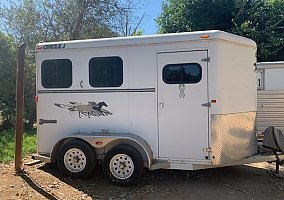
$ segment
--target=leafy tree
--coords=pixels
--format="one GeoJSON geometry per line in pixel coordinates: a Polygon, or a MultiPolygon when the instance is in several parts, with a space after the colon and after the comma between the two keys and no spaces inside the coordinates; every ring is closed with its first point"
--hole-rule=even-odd
{"type": "Polygon", "coordinates": [[[159,27],[159,32],[163,33],[170,32],[175,32],[192,31],[214,29],[225,31],[248,37],[257,42],[258,46],[258,61],[265,61],[284,60],[284,48],[283,44],[284,32],[284,0],[167,0],[162,6],[162,14],[156,19],[159,27]]]}
{"type": "MultiPolygon", "coordinates": [[[[12,128],[14,126],[15,118],[15,112],[16,102],[15,98],[16,86],[16,65],[17,67],[16,58],[17,50],[15,41],[12,37],[0,32],[0,130],[12,128]]],[[[26,128],[31,128],[35,120],[35,105],[34,100],[35,90],[35,70],[34,65],[30,65],[29,63],[32,63],[31,56],[28,56],[25,66],[24,88],[25,90],[24,113],[24,124],[26,128]]]]}
{"type": "Polygon", "coordinates": [[[35,87],[36,82],[35,71],[34,52],[32,51],[26,51],[25,65],[24,84],[24,128],[26,129],[30,129],[34,126],[33,125],[36,120],[36,106],[34,98],[35,97],[35,93],[36,85],[35,87]]]}
{"type": "Polygon", "coordinates": [[[1,33],[1,41],[5,42],[11,46],[4,49],[7,45],[0,46],[1,54],[1,67],[0,76],[1,80],[0,101],[0,111],[3,119],[11,124],[14,122],[15,114],[15,81],[16,51],[14,46],[24,43],[27,45],[27,50],[25,70],[25,111],[24,115],[26,128],[31,128],[35,120],[35,104],[33,99],[35,94],[35,74],[34,49],[36,44],[41,41],[55,41],[93,38],[110,37],[131,35],[136,33],[143,17],[136,17],[132,11],[141,3],[140,0],[127,0],[123,1],[115,0],[24,0],[20,1],[11,1],[6,5],[0,4],[0,26],[10,37],[1,33]],[[12,38],[16,39],[13,42],[12,38]]]}
{"type": "Polygon", "coordinates": [[[140,29],[132,33],[132,36],[142,36],[143,34],[143,33],[142,29],[140,29]]]}
{"type": "Polygon", "coordinates": [[[133,12],[140,3],[140,0],[126,0],[122,3],[118,0],[63,0],[59,1],[49,0],[23,0],[22,3],[15,3],[11,2],[8,6],[3,6],[0,10],[1,22],[7,33],[15,38],[18,43],[25,42],[29,49],[33,49],[38,41],[56,41],[63,40],[86,39],[93,38],[110,37],[130,35],[137,30],[143,17],[136,17],[133,12]]]}
{"type": "Polygon", "coordinates": [[[13,38],[8,36],[1,32],[0,33],[0,119],[1,125],[0,129],[5,128],[9,128],[14,120],[15,120],[15,93],[16,73],[16,62],[15,58],[16,53],[15,44],[13,38]]]}
{"type": "Polygon", "coordinates": [[[193,31],[213,29],[227,30],[228,28],[232,27],[233,24],[231,20],[234,9],[234,0],[169,0],[164,2],[162,6],[162,12],[161,16],[157,18],[157,22],[159,26],[159,32],[163,33],[170,32],[178,32],[193,31]]]}
{"type": "Polygon", "coordinates": [[[229,31],[253,39],[257,43],[258,47],[258,61],[265,61],[284,60],[284,0],[278,0],[240,0],[236,5],[236,12],[232,20],[234,24],[233,28],[229,31]]]}
{"type": "Polygon", "coordinates": [[[10,2],[9,7],[4,6],[0,7],[0,13],[1,19],[0,21],[2,29],[9,35],[13,36],[17,44],[27,43],[28,48],[33,49],[38,40],[43,40],[42,33],[45,31],[41,29],[40,12],[37,8],[36,2],[32,0],[25,0],[21,3],[10,2]]]}
{"type": "Polygon", "coordinates": [[[145,14],[141,16],[137,16],[132,13],[139,11],[137,10],[139,10],[143,9],[144,5],[145,5],[143,0],[124,0],[121,6],[120,12],[117,16],[116,22],[117,21],[118,22],[115,29],[121,36],[133,36],[142,35],[142,29],[138,30],[141,23],[144,18],[145,14]]]}

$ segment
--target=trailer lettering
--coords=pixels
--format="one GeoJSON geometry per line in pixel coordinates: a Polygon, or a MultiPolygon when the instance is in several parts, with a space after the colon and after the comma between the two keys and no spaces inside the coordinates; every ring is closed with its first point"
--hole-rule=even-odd
{"type": "Polygon", "coordinates": [[[50,45],[45,45],[44,44],[43,49],[64,49],[65,48],[65,44],[52,44],[50,45]]]}

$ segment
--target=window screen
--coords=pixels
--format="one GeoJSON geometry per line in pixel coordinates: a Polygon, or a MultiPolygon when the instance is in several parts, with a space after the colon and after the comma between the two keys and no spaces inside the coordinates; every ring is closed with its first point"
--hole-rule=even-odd
{"type": "Polygon", "coordinates": [[[89,81],[91,86],[94,87],[118,87],[122,85],[123,81],[123,62],[121,58],[116,56],[114,57],[96,57],[92,58],[89,62],[89,81]]]}
{"type": "Polygon", "coordinates": [[[163,77],[163,81],[168,84],[192,84],[197,83],[201,80],[202,76],[202,69],[200,65],[196,63],[183,63],[181,64],[172,64],[166,65],[163,69],[162,75],[163,77]]]}
{"type": "Polygon", "coordinates": [[[72,64],[71,60],[67,59],[56,59],[52,60],[46,60],[42,62],[41,67],[41,76],[42,84],[44,88],[69,88],[72,84],[72,64]]]}

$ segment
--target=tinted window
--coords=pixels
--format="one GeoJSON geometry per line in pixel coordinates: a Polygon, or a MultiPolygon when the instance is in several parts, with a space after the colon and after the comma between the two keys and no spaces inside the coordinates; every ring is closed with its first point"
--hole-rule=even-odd
{"type": "Polygon", "coordinates": [[[89,81],[91,86],[94,87],[118,87],[122,85],[123,81],[123,62],[121,58],[119,57],[94,57],[96,58],[92,58],[89,62],[89,81]]]}
{"type": "Polygon", "coordinates": [[[196,63],[185,63],[181,64],[171,64],[167,65],[163,68],[163,72],[162,77],[163,75],[163,81],[168,84],[192,84],[197,83],[201,80],[202,76],[202,69],[200,65],[196,63]]]}
{"type": "Polygon", "coordinates": [[[72,84],[72,62],[68,59],[56,59],[52,60],[46,60],[42,62],[41,67],[41,78],[43,87],[48,88],[67,88],[71,86],[72,84]]]}

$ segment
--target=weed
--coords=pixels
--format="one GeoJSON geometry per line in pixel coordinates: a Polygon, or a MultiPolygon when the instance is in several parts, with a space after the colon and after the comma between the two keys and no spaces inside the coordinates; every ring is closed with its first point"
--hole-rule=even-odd
{"type": "MultiPolygon", "coordinates": [[[[15,149],[15,131],[13,130],[7,130],[9,131],[4,131],[0,132],[0,163],[6,163],[11,161],[14,159],[15,149]]],[[[36,152],[36,136],[35,132],[27,132],[29,133],[24,133],[23,138],[23,157],[24,157],[32,153],[36,152]]]]}

